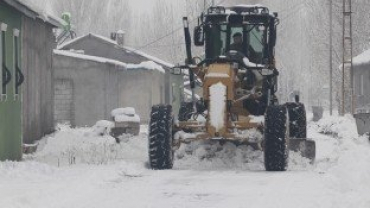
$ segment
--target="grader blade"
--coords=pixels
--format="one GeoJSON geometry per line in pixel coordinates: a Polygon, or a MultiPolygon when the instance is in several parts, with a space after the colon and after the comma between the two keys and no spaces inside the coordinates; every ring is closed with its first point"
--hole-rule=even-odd
{"type": "Polygon", "coordinates": [[[289,150],[291,151],[298,152],[300,153],[302,157],[308,158],[311,162],[312,163],[314,162],[316,154],[316,146],[315,141],[311,140],[312,139],[300,138],[291,138],[289,142],[289,150]]]}

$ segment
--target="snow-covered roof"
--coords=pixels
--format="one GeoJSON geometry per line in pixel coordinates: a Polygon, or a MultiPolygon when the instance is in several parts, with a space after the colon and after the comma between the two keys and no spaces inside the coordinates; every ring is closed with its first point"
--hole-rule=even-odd
{"type": "Polygon", "coordinates": [[[101,63],[105,63],[112,64],[118,66],[120,66],[126,69],[127,65],[127,64],[116,60],[99,57],[76,53],[71,51],[62,50],[58,50],[57,49],[53,50],[54,54],[59,55],[66,56],[79,59],[87,60],[96,62],[101,63]]]}
{"type": "Polygon", "coordinates": [[[135,49],[125,46],[124,48],[130,52],[135,53],[151,60],[157,63],[167,67],[170,68],[174,67],[174,65],[170,63],[164,61],[156,57],[150,55],[139,50],[135,49]]]}
{"type": "Polygon", "coordinates": [[[42,10],[33,4],[32,2],[23,0],[4,0],[5,4],[6,3],[20,12],[29,17],[35,19],[39,19],[52,25],[58,27],[62,27],[67,24],[66,23],[65,21],[58,17],[56,17],[42,10]]]}
{"type": "Polygon", "coordinates": [[[353,58],[353,65],[362,65],[369,64],[370,62],[370,49],[365,51],[364,52],[357,56],[353,58]]]}
{"type": "Polygon", "coordinates": [[[266,7],[260,4],[249,5],[247,4],[240,4],[235,6],[236,7],[251,8],[262,7],[266,7]]]}
{"type": "Polygon", "coordinates": [[[149,61],[143,62],[139,64],[129,64],[115,60],[106,58],[88,55],[76,53],[76,52],[64,50],[59,50],[55,49],[54,51],[53,49],[54,54],[59,55],[70,57],[78,59],[93,61],[95,62],[102,63],[113,64],[111,65],[119,66],[125,69],[140,69],[155,70],[165,74],[165,70],[159,65],[152,61],[149,61]]]}
{"type": "MultiPolygon", "coordinates": [[[[159,64],[165,67],[172,68],[174,65],[170,63],[164,61],[158,58],[148,54],[136,49],[130,47],[124,46],[122,49],[129,53],[133,53],[143,57],[159,64]]],[[[94,37],[99,39],[114,46],[118,46],[117,42],[109,38],[99,35],[92,33],[87,34],[87,35],[76,38],[64,43],[64,44],[58,46],[57,48],[60,50],[61,50],[87,37],[94,37]]]]}
{"type": "Polygon", "coordinates": [[[147,61],[143,62],[139,64],[127,64],[127,69],[131,69],[144,68],[152,70],[157,70],[163,73],[165,73],[165,71],[162,66],[152,61],[147,61]]]}

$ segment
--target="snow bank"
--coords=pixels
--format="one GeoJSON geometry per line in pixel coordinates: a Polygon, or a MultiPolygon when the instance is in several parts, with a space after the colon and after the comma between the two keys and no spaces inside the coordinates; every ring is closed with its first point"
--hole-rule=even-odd
{"type": "MultiPolygon", "coordinates": [[[[34,155],[25,156],[25,160],[31,160],[46,163],[55,166],[60,166],[80,164],[90,164],[97,165],[113,163],[118,160],[126,159],[131,161],[131,158],[145,158],[147,154],[146,149],[146,140],[137,139],[137,137],[128,136],[119,144],[117,144],[115,139],[108,134],[98,135],[96,128],[79,128],[73,129],[68,126],[63,125],[59,125],[56,133],[43,138],[39,143],[38,151],[34,155]]],[[[104,128],[111,125],[109,121],[98,121],[97,126],[104,128]]]]}
{"type": "Polygon", "coordinates": [[[99,120],[92,128],[92,135],[99,136],[108,135],[111,129],[112,128],[114,127],[114,123],[111,121],[103,120],[99,120]]]}
{"type": "Polygon", "coordinates": [[[143,62],[139,64],[127,64],[127,69],[134,69],[143,68],[151,70],[156,70],[162,73],[165,73],[165,70],[158,64],[152,61],[147,61],[143,62]]]}
{"type": "Polygon", "coordinates": [[[316,126],[315,127],[319,133],[328,134],[344,138],[356,138],[358,137],[356,124],[355,120],[352,116],[347,114],[343,117],[339,116],[327,116],[323,118],[316,123],[311,123],[310,125],[316,126]]]}
{"type": "MultiPolygon", "coordinates": [[[[195,141],[188,144],[181,144],[180,148],[175,153],[175,158],[174,169],[181,169],[204,170],[243,170],[264,171],[264,155],[262,151],[256,150],[250,146],[244,145],[237,146],[230,142],[221,145],[219,141],[213,140],[211,141],[195,141]]],[[[291,152],[289,154],[289,161],[288,170],[310,170],[314,167],[308,162],[310,162],[307,158],[303,158],[299,153],[291,152]]]]}
{"type": "Polygon", "coordinates": [[[173,166],[177,169],[194,169],[201,170],[232,169],[239,169],[260,170],[264,170],[263,159],[263,151],[255,151],[249,146],[244,145],[238,147],[232,143],[229,142],[221,146],[218,141],[196,141],[189,144],[181,144],[180,148],[175,153],[176,160],[173,166]]]}

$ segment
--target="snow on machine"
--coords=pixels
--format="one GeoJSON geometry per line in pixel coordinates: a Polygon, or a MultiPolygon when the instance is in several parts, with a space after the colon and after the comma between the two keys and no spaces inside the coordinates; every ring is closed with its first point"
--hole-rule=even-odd
{"type": "Polygon", "coordinates": [[[152,107],[149,129],[149,162],[152,169],[172,169],[174,152],[178,149],[181,143],[186,143],[196,140],[208,140],[231,141],[238,144],[254,144],[253,146],[264,151],[264,163],[267,171],[286,171],[289,150],[299,152],[302,156],[314,161],[315,157],[315,142],[306,138],[307,134],[305,106],[299,102],[299,96],[295,96],[295,102],[279,104],[276,94],[279,73],[275,65],[275,57],[276,29],[279,22],[277,13],[270,13],[268,8],[257,5],[250,6],[242,5],[227,8],[220,6],[210,7],[206,12],[202,13],[194,30],[194,45],[205,47],[205,58],[192,58],[191,41],[188,19],[184,17],[184,27],[187,57],[185,65],[173,68],[173,73],[182,75],[186,69],[192,91],[192,101],[188,103],[183,103],[175,120],[171,105],[156,105],[152,107]],[[202,82],[203,94],[202,99],[196,99],[195,92],[196,82],[202,82]],[[251,136],[250,131],[260,131],[260,137],[251,136]],[[205,117],[204,121],[198,117],[205,117]]]}

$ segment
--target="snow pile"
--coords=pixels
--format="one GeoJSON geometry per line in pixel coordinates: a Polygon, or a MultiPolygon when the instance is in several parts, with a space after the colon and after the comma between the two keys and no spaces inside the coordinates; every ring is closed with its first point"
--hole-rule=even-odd
{"type": "Polygon", "coordinates": [[[317,132],[325,134],[329,134],[340,137],[345,138],[354,138],[358,137],[355,119],[350,115],[345,115],[344,117],[336,116],[328,116],[321,119],[321,120],[316,123],[310,124],[316,126],[317,130],[317,132]]]}
{"type": "Polygon", "coordinates": [[[103,120],[99,120],[92,128],[92,135],[99,136],[108,135],[111,129],[112,128],[114,127],[114,123],[111,121],[103,120]]]}
{"type": "Polygon", "coordinates": [[[364,137],[361,137],[353,139],[340,138],[340,156],[337,160],[335,166],[329,169],[328,173],[334,175],[336,179],[341,182],[339,184],[335,184],[335,188],[343,193],[343,197],[340,199],[339,203],[344,207],[369,207],[370,201],[367,195],[365,196],[364,194],[370,193],[370,147],[369,143],[368,138],[364,137]]]}
{"type": "MultiPolygon", "coordinates": [[[[79,164],[108,164],[117,160],[121,160],[124,158],[129,159],[133,157],[146,155],[146,151],[142,150],[142,146],[146,147],[146,140],[140,140],[135,137],[129,136],[131,137],[118,144],[117,144],[115,139],[107,134],[101,136],[96,134],[95,128],[79,128],[73,129],[68,126],[61,125],[55,134],[46,137],[40,141],[39,150],[34,154],[26,157],[26,159],[47,163],[55,166],[59,166],[79,164]]],[[[102,121],[98,125],[105,127],[108,122],[102,121]]]]}
{"type": "Polygon", "coordinates": [[[114,109],[111,113],[112,118],[113,116],[114,121],[119,122],[131,122],[140,123],[140,118],[136,113],[134,108],[130,107],[125,107],[127,108],[122,108],[114,109]]]}
{"type": "Polygon", "coordinates": [[[226,86],[220,82],[217,84],[215,84],[211,86],[209,90],[210,92],[210,113],[209,111],[210,117],[210,124],[214,127],[216,132],[217,132],[223,128],[224,126],[225,109],[226,105],[226,86]]]}
{"type": "Polygon", "coordinates": [[[139,64],[127,64],[127,69],[134,69],[143,68],[151,70],[156,70],[162,73],[165,73],[165,71],[162,66],[152,61],[147,61],[143,62],[139,64]]]}
{"type": "Polygon", "coordinates": [[[195,141],[188,144],[181,144],[180,148],[175,153],[176,160],[173,166],[177,169],[196,169],[200,170],[231,169],[264,170],[263,157],[263,151],[256,151],[251,147],[246,145],[238,146],[230,142],[228,142],[222,145],[217,141],[195,141]]]}
{"type": "MultiPolygon", "coordinates": [[[[181,144],[180,148],[175,153],[175,159],[174,168],[177,169],[211,170],[243,170],[264,171],[264,155],[262,151],[256,150],[251,145],[240,145],[238,146],[230,142],[221,145],[219,140],[210,140],[208,141],[195,141],[188,144],[181,144]]],[[[289,156],[289,161],[288,170],[308,170],[313,169],[313,167],[308,159],[303,157],[298,153],[290,151],[289,156]]]]}

